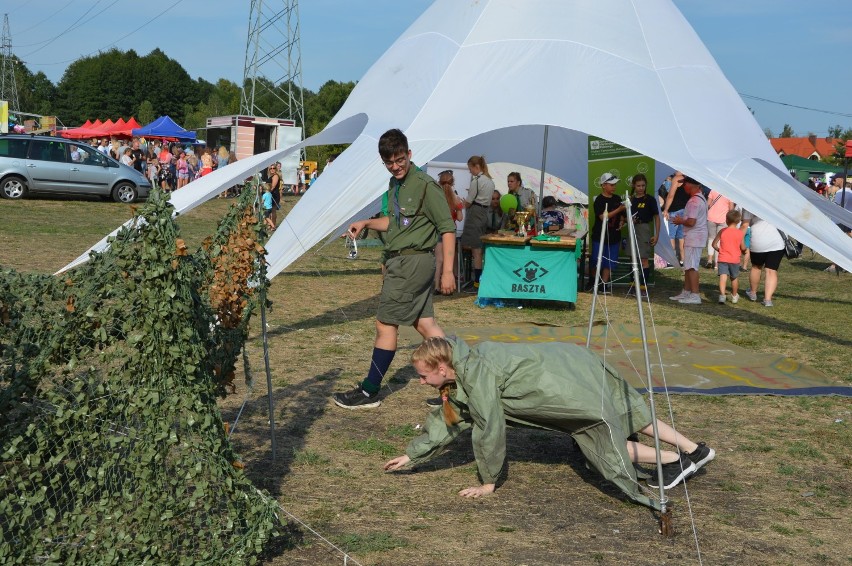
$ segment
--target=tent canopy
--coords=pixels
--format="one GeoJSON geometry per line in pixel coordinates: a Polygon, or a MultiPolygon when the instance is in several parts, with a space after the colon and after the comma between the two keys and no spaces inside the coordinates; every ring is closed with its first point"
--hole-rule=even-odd
{"type": "Polygon", "coordinates": [[[161,116],[150,123],[140,128],[132,129],[132,135],[150,138],[154,137],[180,140],[183,141],[193,141],[197,138],[195,132],[187,131],[174,122],[169,116],[161,116]]]}
{"type": "MultiPolygon", "coordinates": [[[[589,135],[607,139],[658,160],[658,175],[677,168],[748,209],[846,269],[852,270],[852,242],[835,224],[852,225],[852,214],[828,202],[793,179],[745,105],[694,31],[670,0],[483,0],[461,3],[456,0],[436,0],[367,72],[325,130],[299,144],[243,160],[187,186],[172,197],[178,212],[185,212],[217,194],[229,182],[305,147],[335,143],[352,143],[316,181],[268,241],[269,277],[274,277],[323,238],[382,195],[389,177],[377,154],[377,139],[389,128],[400,128],[407,134],[415,163],[464,162],[472,155],[485,155],[490,162],[504,161],[539,168],[542,162],[544,126],[548,124],[547,171],[581,189],[586,187],[589,135]]],[[[105,238],[94,249],[105,248],[105,238]]]]}
{"type": "Polygon", "coordinates": [[[416,164],[430,161],[465,162],[472,155],[486,155],[489,161],[506,161],[539,168],[542,158],[543,126],[550,125],[547,171],[579,187],[585,187],[589,134],[610,140],[696,178],[845,267],[852,267],[852,243],[834,224],[842,219],[852,222],[852,215],[833,205],[811,199],[811,191],[792,179],[757,123],[687,21],[670,1],[604,0],[593,3],[577,0],[486,0],[461,5],[453,0],[437,0],[389,49],[364,76],[326,130],[349,139],[353,144],[323,173],[268,243],[271,278],[386,189],[388,174],[377,157],[377,139],[387,129],[397,127],[406,132],[416,164]],[[352,117],[367,117],[363,129],[352,117]],[[506,88],[507,81],[524,88],[506,88]]]}
{"type": "Polygon", "coordinates": [[[810,173],[842,173],[844,168],[831,165],[815,160],[807,159],[797,155],[786,155],[780,158],[787,169],[792,172],[794,171],[797,179],[802,182],[807,182],[811,176],[810,173]]]}

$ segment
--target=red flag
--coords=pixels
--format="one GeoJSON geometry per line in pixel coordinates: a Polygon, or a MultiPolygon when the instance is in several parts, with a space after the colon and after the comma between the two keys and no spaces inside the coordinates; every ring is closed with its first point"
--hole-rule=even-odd
{"type": "Polygon", "coordinates": [[[852,157],[852,140],[847,140],[845,146],[845,156],[848,158],[852,157]]]}

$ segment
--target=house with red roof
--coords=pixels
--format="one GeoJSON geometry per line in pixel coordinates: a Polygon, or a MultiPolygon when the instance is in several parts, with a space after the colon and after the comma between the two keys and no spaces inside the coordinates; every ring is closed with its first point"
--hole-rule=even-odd
{"type": "Polygon", "coordinates": [[[842,140],[831,137],[822,138],[815,135],[804,137],[769,138],[771,144],[780,157],[791,155],[795,155],[812,160],[817,160],[835,155],[837,144],[842,140]]]}

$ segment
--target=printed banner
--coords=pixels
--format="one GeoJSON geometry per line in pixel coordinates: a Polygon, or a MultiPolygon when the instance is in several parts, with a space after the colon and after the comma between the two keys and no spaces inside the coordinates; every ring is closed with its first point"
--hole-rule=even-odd
{"type": "Polygon", "coordinates": [[[503,246],[487,245],[485,253],[485,268],[480,282],[479,296],[490,298],[532,299],[577,302],[577,272],[576,255],[574,249],[552,249],[524,246],[503,246]]]}

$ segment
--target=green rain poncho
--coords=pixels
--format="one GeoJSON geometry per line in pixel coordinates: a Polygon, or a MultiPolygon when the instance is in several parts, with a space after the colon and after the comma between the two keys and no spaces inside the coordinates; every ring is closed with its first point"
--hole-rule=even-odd
{"type": "Polygon", "coordinates": [[[457,389],[450,400],[463,420],[454,426],[446,426],[441,408],[436,409],[428,416],[424,434],[411,441],[406,450],[412,464],[423,462],[438,454],[464,430],[472,429],[472,444],[482,483],[495,483],[503,470],[506,458],[506,424],[519,425],[571,433],[590,465],[635,501],[659,509],[659,504],[640,493],[635,471],[626,449],[627,436],[650,425],[652,418],[644,398],[592,352],[585,348],[565,343],[531,344],[527,345],[484,342],[471,348],[462,340],[451,337],[457,389]]]}

